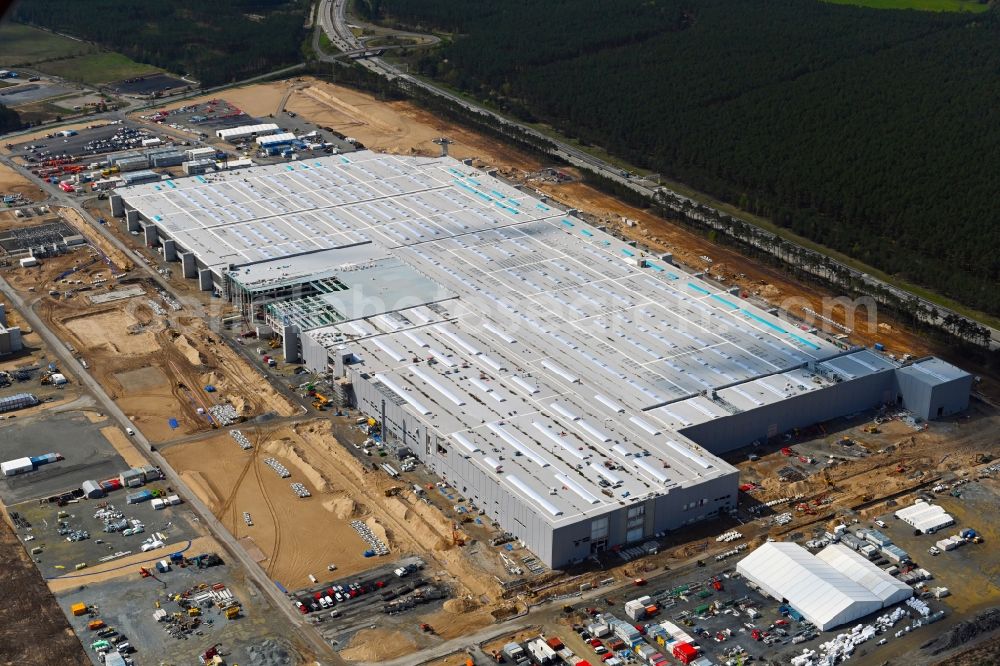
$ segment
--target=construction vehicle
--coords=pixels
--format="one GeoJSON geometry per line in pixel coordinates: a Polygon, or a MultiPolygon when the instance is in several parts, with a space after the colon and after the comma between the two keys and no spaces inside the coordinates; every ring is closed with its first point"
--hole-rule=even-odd
{"type": "Polygon", "coordinates": [[[385,490],[384,493],[385,497],[392,497],[398,495],[402,490],[402,488],[398,486],[394,486],[385,490]]]}
{"type": "Polygon", "coordinates": [[[201,661],[206,666],[224,666],[225,663],[219,652],[219,648],[222,644],[216,644],[211,647],[201,655],[201,661]]]}
{"type": "Polygon", "coordinates": [[[459,532],[457,524],[453,522],[452,527],[452,541],[453,545],[458,546],[465,546],[465,539],[463,535],[459,532]]]}
{"type": "Polygon", "coordinates": [[[326,405],[329,403],[329,399],[321,393],[317,392],[314,394],[315,399],[311,405],[316,409],[321,411],[325,409],[326,405]]]}
{"type": "Polygon", "coordinates": [[[276,349],[281,346],[281,341],[279,337],[274,337],[269,341],[268,346],[272,349],[276,349]]]}
{"type": "Polygon", "coordinates": [[[234,604],[223,609],[223,613],[228,620],[232,620],[238,618],[241,611],[240,605],[234,604]]]}
{"type": "Polygon", "coordinates": [[[436,634],[432,626],[426,623],[421,623],[420,628],[423,633],[427,633],[432,635],[436,634]]]}

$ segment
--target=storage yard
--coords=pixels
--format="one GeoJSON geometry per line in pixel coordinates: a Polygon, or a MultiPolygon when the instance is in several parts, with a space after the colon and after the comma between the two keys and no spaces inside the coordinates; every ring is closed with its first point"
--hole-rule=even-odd
{"type": "MultiPolygon", "coordinates": [[[[513,639],[539,663],[655,663],[658,652],[670,663],[741,663],[740,653],[787,664],[804,650],[843,650],[856,641],[854,657],[930,664],[920,645],[1000,601],[1000,572],[988,553],[1000,530],[988,517],[998,498],[997,473],[989,462],[1000,417],[984,402],[966,402],[972,376],[937,359],[901,359],[928,349],[903,329],[856,330],[852,342],[881,342],[892,351],[857,348],[770,310],[767,300],[807,292],[786,278],[564,178],[529,179],[546,165],[398,101],[388,104],[310,78],[252,86],[172,106],[120,126],[84,129],[61,144],[75,152],[149,149],[142,141],[200,141],[234,151],[221,129],[271,122],[300,136],[316,128],[332,150],[263,159],[261,166],[184,179],[177,167],[154,167],[171,178],[115,191],[122,199],[90,199],[86,209],[108,223],[99,232],[73,209],[0,218],[0,245],[17,261],[41,237],[64,246],[30,267],[13,262],[2,272],[178,475],[190,498],[160,479],[121,489],[146,461],[130,428],[101,413],[70,371],[62,388],[39,380],[55,374],[41,338],[11,309],[11,323],[23,326],[26,355],[0,361],[0,371],[38,367],[0,391],[0,398],[29,391],[42,401],[0,424],[0,456],[17,473],[0,479],[0,498],[17,517],[21,536],[94,660],[92,621],[103,621],[136,648],[135,664],[179,651],[191,662],[217,643],[230,664],[298,663],[312,652],[225,550],[248,554],[287,597],[283,606],[349,661],[412,666],[415,652],[437,664],[487,663],[513,639]],[[858,585],[849,622],[819,633],[735,572],[738,563],[770,538],[817,554],[836,540],[880,569],[884,588],[925,597],[935,628],[919,626],[922,609],[858,585]],[[186,602],[219,584],[240,602],[238,617],[226,619],[218,598],[186,602]],[[209,536],[193,505],[203,503],[234,539],[232,547],[209,536]],[[623,621],[623,636],[597,638],[587,625],[614,625],[607,613],[623,621]],[[893,515],[919,498],[939,509],[912,509],[912,523],[893,515]],[[214,551],[227,564],[203,569],[191,557],[214,551]],[[441,135],[454,139],[451,154],[470,163],[437,157],[441,135]],[[34,445],[43,426],[46,441],[72,441],[74,445],[34,445]],[[157,563],[180,551],[179,560],[157,572],[157,563]],[[131,532],[105,533],[107,518],[131,532]],[[874,627],[844,639],[858,622],[874,627]],[[359,143],[397,156],[354,150],[359,143]]],[[[814,581],[865,568],[818,565],[814,581]]],[[[242,138],[253,149],[271,129],[242,138]]]]}

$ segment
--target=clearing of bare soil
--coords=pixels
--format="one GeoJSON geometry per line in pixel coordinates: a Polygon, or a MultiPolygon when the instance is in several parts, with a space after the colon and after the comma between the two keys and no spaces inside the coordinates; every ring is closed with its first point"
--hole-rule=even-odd
{"type": "Polygon", "coordinates": [[[410,635],[401,631],[379,628],[368,628],[360,631],[355,634],[346,648],[340,651],[340,656],[349,661],[376,662],[405,656],[419,650],[418,646],[410,635]]]}
{"type": "Polygon", "coordinates": [[[272,387],[250,366],[209,329],[202,319],[188,316],[165,319],[155,314],[145,299],[133,298],[96,307],[79,298],[69,301],[44,297],[37,310],[87,360],[93,374],[150,441],[158,443],[212,429],[213,425],[206,413],[213,404],[230,402],[241,416],[249,417],[267,413],[290,416],[298,410],[272,387]],[[210,394],[203,389],[210,383],[217,389],[210,394]]]}
{"type": "Polygon", "coordinates": [[[0,516],[0,569],[3,573],[0,579],[0,591],[3,601],[0,605],[0,664],[56,664],[68,666],[83,666],[91,663],[53,595],[46,587],[44,581],[6,520],[6,516],[0,516]]]}
{"type": "MultiPolygon", "coordinates": [[[[253,444],[254,450],[244,452],[227,432],[212,437],[165,448],[163,452],[170,463],[237,539],[252,539],[248,552],[259,548],[260,554],[255,556],[269,575],[291,590],[310,584],[309,575],[322,573],[331,562],[337,565],[338,573],[348,576],[371,567],[375,561],[362,555],[368,547],[348,522],[356,516],[375,528],[379,526],[378,515],[359,505],[347,513],[345,502],[352,502],[348,490],[335,487],[302,462],[297,452],[304,445],[289,428],[275,430],[242,429],[253,444]],[[283,479],[263,461],[274,457],[291,472],[291,477],[283,479]],[[304,483],[313,497],[299,499],[289,486],[294,482],[304,483]],[[243,512],[250,513],[253,526],[246,525],[243,512]]],[[[394,550],[400,543],[386,533],[386,540],[394,550]]]]}
{"type": "Polygon", "coordinates": [[[45,194],[39,187],[10,167],[4,164],[0,164],[0,194],[18,194],[32,201],[39,201],[45,198],[45,194]]]}
{"type": "Polygon", "coordinates": [[[127,272],[134,267],[133,261],[116,246],[109,241],[100,233],[96,231],[76,209],[68,207],[54,207],[53,210],[87,238],[87,241],[96,247],[116,265],[116,271],[127,272]]]}
{"type": "Polygon", "coordinates": [[[116,451],[130,468],[150,464],[137,450],[128,436],[117,426],[108,426],[100,429],[100,432],[112,445],[116,451]]]}
{"type": "MultiPolygon", "coordinates": [[[[308,575],[325,570],[328,564],[337,564],[339,574],[348,575],[371,568],[376,562],[363,554],[367,547],[349,523],[353,519],[361,520],[389,545],[394,557],[415,553],[438,562],[454,578],[455,594],[473,599],[498,599],[498,586],[460,549],[450,545],[451,523],[438,511],[405,492],[386,497],[393,480],[366,467],[344,451],[334,437],[328,421],[317,420],[271,429],[242,429],[255,448],[244,452],[227,433],[164,448],[162,453],[237,539],[249,536],[267,557],[263,565],[270,576],[292,590],[309,584],[308,575]],[[263,461],[273,457],[290,471],[291,477],[283,480],[263,461]],[[291,482],[303,483],[314,496],[300,500],[289,488],[291,482]],[[247,526],[243,513],[249,512],[254,526],[247,526]]],[[[477,626],[488,623],[473,613],[477,626]]]]}

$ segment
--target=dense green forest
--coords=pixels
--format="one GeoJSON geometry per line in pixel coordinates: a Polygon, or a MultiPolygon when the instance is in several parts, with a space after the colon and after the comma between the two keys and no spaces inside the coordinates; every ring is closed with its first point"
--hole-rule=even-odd
{"type": "Polygon", "coordinates": [[[1000,182],[1000,22],[996,10],[978,14],[880,11],[808,0],[622,0],[613,3],[595,0],[357,0],[362,11],[387,22],[452,33],[454,37],[418,61],[419,70],[526,119],[548,122],[568,134],[765,217],[808,237],[993,314],[1000,313],[1000,211],[996,205],[1000,182]]]}
{"type": "Polygon", "coordinates": [[[16,111],[0,104],[0,134],[16,130],[21,128],[22,124],[18,114],[16,111]]]}
{"type": "Polygon", "coordinates": [[[305,35],[304,24],[309,5],[308,0],[111,0],[26,0],[17,5],[13,17],[17,20],[79,37],[124,54],[135,60],[193,77],[207,86],[243,79],[301,61],[300,46],[305,35]]]}

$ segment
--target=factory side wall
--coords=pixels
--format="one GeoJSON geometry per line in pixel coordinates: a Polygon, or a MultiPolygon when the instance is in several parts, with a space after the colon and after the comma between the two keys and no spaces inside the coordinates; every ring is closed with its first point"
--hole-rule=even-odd
{"type": "Polygon", "coordinates": [[[902,400],[902,405],[916,416],[925,420],[931,420],[962,412],[967,409],[973,382],[972,374],[944,382],[939,382],[930,377],[906,371],[905,367],[894,372],[898,393],[902,400]]]}
{"type": "Polygon", "coordinates": [[[770,438],[793,429],[809,426],[852,413],[873,408],[886,402],[895,402],[898,391],[893,369],[834,384],[825,388],[807,392],[778,402],[688,427],[679,432],[716,455],[749,445],[756,441],[765,442],[770,438]]]}
{"type": "Polygon", "coordinates": [[[557,568],[621,544],[645,540],[660,531],[679,529],[686,525],[710,518],[735,506],[739,472],[684,487],[676,487],[644,501],[609,508],[608,513],[600,516],[580,516],[578,520],[556,527],[543,517],[530,501],[522,499],[514,490],[476,464],[449,439],[440,437],[419,417],[399,405],[391,392],[384,393],[376,386],[374,378],[365,376],[359,369],[347,367],[347,375],[353,385],[357,409],[382,423],[387,435],[411,449],[431,469],[517,538],[525,542],[546,566],[557,568]],[[602,543],[593,541],[596,533],[602,543]],[[594,521],[599,521],[595,532],[594,521]]]}

